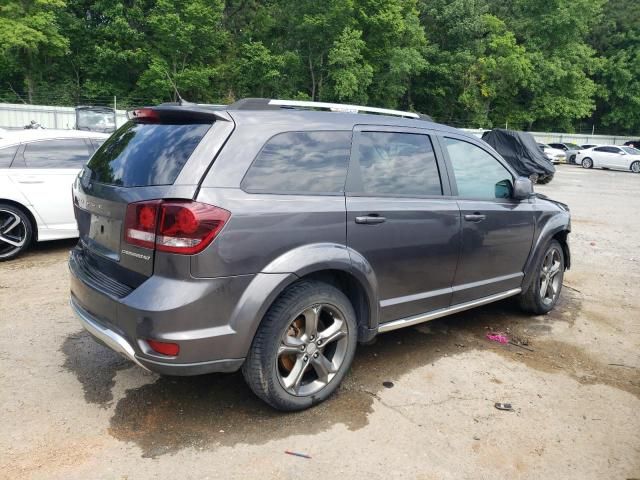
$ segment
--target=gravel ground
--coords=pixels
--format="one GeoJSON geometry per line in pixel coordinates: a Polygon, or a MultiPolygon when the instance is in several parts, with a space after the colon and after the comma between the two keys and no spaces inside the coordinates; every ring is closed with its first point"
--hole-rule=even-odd
{"type": "Polygon", "coordinates": [[[552,183],[536,189],[570,205],[573,215],[573,268],[565,275],[565,287],[556,310],[547,316],[524,317],[510,300],[411,328],[381,335],[373,345],[359,347],[352,371],[337,395],[319,407],[297,414],[279,414],[255,399],[238,374],[182,378],[161,378],[136,367],[91,340],[81,330],[68,305],[67,254],[74,241],[44,243],[16,261],[0,264],[0,423],[0,477],[45,479],[244,478],[282,479],[308,477],[451,479],[471,478],[620,479],[640,478],[640,224],[640,175],[562,166],[552,183]],[[528,349],[486,341],[487,330],[501,330],[526,343],[528,349]],[[511,402],[514,412],[495,410],[494,402],[511,402]],[[284,449],[307,453],[311,459],[285,455],[284,449]]]}

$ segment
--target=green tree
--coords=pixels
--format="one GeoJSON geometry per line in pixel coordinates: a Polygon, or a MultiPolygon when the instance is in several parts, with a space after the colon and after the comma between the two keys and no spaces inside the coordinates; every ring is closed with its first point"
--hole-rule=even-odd
{"type": "Polygon", "coordinates": [[[0,4],[0,52],[4,58],[0,65],[5,72],[9,70],[22,76],[27,90],[28,101],[32,103],[37,83],[43,78],[42,74],[46,69],[47,63],[51,58],[66,55],[69,45],[68,40],[60,30],[58,21],[58,17],[65,7],[65,2],[61,0],[25,0],[20,2],[10,0],[0,4]]]}

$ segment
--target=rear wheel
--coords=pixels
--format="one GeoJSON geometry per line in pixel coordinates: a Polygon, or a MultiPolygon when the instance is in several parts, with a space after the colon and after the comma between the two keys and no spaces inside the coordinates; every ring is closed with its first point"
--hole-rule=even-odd
{"type": "Polygon", "coordinates": [[[562,247],[557,240],[552,240],[548,246],[542,259],[537,266],[534,279],[527,290],[521,294],[519,299],[521,307],[527,312],[535,314],[545,314],[552,310],[557,302],[562,288],[562,284],[565,266],[564,255],[562,247]]]}
{"type": "Polygon", "coordinates": [[[357,326],[355,313],[349,300],[341,291],[330,285],[321,282],[303,281],[288,288],[269,309],[256,333],[243,368],[243,374],[249,386],[257,396],[276,409],[288,411],[302,410],[325,400],[336,390],[349,369],[355,353],[357,338],[357,326]]]}
{"type": "Polygon", "coordinates": [[[635,173],[640,173],[640,161],[636,161],[632,163],[630,167],[631,171],[635,173]]]}
{"type": "Polygon", "coordinates": [[[0,261],[6,261],[14,258],[27,249],[30,244],[33,237],[33,225],[25,213],[21,210],[12,205],[0,203],[0,261]]]}
{"type": "Polygon", "coordinates": [[[591,158],[587,157],[583,159],[581,163],[582,167],[586,169],[591,169],[593,166],[593,162],[591,158]]]}

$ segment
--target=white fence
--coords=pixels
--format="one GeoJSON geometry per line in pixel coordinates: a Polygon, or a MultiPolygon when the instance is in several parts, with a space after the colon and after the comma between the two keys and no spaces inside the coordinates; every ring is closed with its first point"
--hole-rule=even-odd
{"type": "MultiPolygon", "coordinates": [[[[0,103],[0,128],[22,128],[33,120],[47,128],[54,129],[71,129],[75,127],[75,111],[73,107],[61,107],[0,103]]],[[[578,144],[622,144],[629,140],[635,140],[639,138],[640,134],[636,137],[578,134],[540,132],[531,132],[540,143],[555,143],[570,142],[578,144]]],[[[116,110],[116,122],[118,127],[126,122],[126,110],[116,110]]],[[[485,129],[463,129],[462,130],[480,137],[485,129]]]]}
{"type": "MultiPolygon", "coordinates": [[[[636,140],[640,138],[640,134],[634,137],[628,136],[596,135],[548,132],[530,132],[539,143],[574,143],[579,145],[586,144],[611,145],[621,145],[630,140],[636,140]]],[[[479,137],[487,130],[483,129],[460,129],[479,137]]]]}
{"type": "MultiPolygon", "coordinates": [[[[45,106],[35,105],[0,103],[0,128],[5,128],[9,129],[22,128],[33,120],[45,127],[49,129],[71,129],[75,128],[75,109],[71,107],[45,106]]],[[[116,110],[116,122],[118,127],[126,122],[126,110],[116,110]]]]}

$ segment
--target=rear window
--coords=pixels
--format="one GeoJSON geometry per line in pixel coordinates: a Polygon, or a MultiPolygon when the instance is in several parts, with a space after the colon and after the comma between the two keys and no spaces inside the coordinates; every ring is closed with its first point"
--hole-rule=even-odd
{"type": "Polygon", "coordinates": [[[23,157],[27,168],[65,169],[80,169],[86,163],[90,156],[90,152],[89,145],[82,139],[53,139],[28,143],[25,147],[23,157]]]}
{"type": "Polygon", "coordinates": [[[107,139],[96,152],[87,165],[91,175],[91,180],[95,182],[126,187],[164,185],[173,184],[188,159],[211,126],[211,124],[147,124],[128,122],[107,139]]]}
{"type": "Polygon", "coordinates": [[[244,189],[251,192],[297,194],[339,193],[344,191],[351,144],[351,132],[337,131],[319,131],[315,132],[289,132],[276,135],[266,143],[248,171],[242,183],[244,189]]]}

